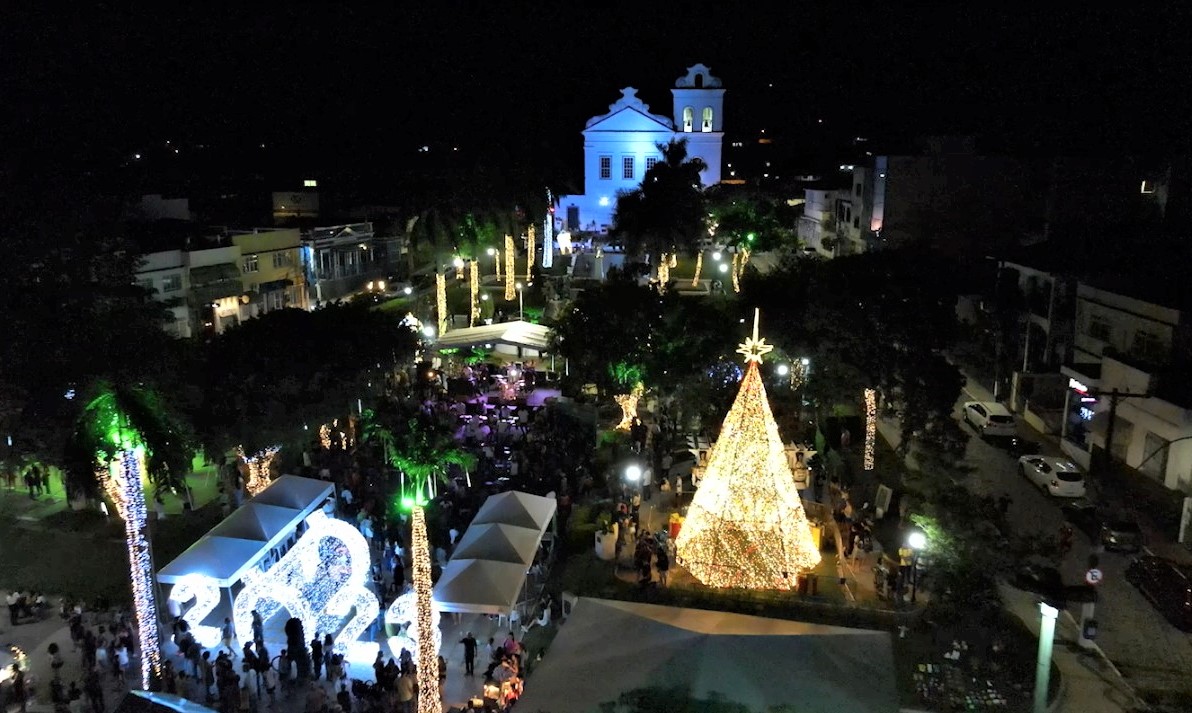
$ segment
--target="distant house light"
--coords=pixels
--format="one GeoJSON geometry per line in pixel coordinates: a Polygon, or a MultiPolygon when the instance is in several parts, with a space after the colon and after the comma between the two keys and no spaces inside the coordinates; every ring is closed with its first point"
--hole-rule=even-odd
{"type": "Polygon", "coordinates": [[[1153,183],[1147,180],[1143,180],[1141,183],[1140,193],[1145,194],[1151,194],[1155,192],[1155,187],[1153,183]]]}
{"type": "Polygon", "coordinates": [[[316,179],[305,179],[303,182],[304,187],[312,188],[317,187],[318,183],[316,179]]]}
{"type": "Polygon", "coordinates": [[[839,170],[844,171],[850,171],[854,170],[854,165],[850,165],[844,164],[845,165],[840,165],[839,170]]]}

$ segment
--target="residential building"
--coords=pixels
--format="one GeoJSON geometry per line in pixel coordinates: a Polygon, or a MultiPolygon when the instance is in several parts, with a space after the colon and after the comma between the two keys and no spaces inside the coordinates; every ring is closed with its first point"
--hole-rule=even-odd
{"type": "Polygon", "coordinates": [[[651,113],[649,106],[637,97],[637,89],[628,87],[621,90],[622,96],[610,106],[608,113],[590,118],[584,128],[584,194],[558,196],[555,224],[558,230],[606,232],[611,226],[618,193],[637,189],[648,170],[662,158],[659,147],[674,139],[686,139],[688,157],[702,159],[708,167],[700,174],[703,186],[713,185],[721,181],[724,88],[720,79],[712,75],[708,67],[696,63],[672,87],[673,108],[672,117],[651,113]]]}
{"type": "Polygon", "coordinates": [[[275,310],[290,307],[306,309],[309,305],[304,268],[302,262],[303,244],[299,229],[255,229],[250,231],[231,231],[231,240],[240,250],[240,264],[243,293],[249,296],[249,302],[242,307],[242,318],[249,318],[275,310]]]}
{"type": "MultiPolygon", "coordinates": [[[[798,238],[805,247],[814,249],[823,257],[834,257],[839,247],[838,227],[842,220],[846,222],[852,220],[851,180],[847,181],[847,186],[838,186],[839,181],[819,180],[804,188],[804,199],[803,214],[800,218],[797,227],[798,238]]],[[[851,171],[847,177],[851,179],[851,171]]]]}
{"type": "Polygon", "coordinates": [[[180,338],[189,338],[192,334],[192,321],[190,317],[190,307],[187,299],[190,289],[190,280],[186,252],[182,250],[165,250],[144,255],[135,276],[136,283],[150,292],[155,300],[163,304],[169,315],[165,328],[168,333],[180,338]]]}
{"type": "Polygon", "coordinates": [[[303,264],[310,302],[315,305],[345,297],[363,289],[369,280],[386,279],[387,260],[379,254],[372,222],[358,223],[315,228],[303,235],[303,264]]]}
{"type": "Polygon", "coordinates": [[[1192,335],[1187,310],[1082,282],[1077,289],[1072,361],[1060,370],[1068,379],[1062,445],[1066,453],[1087,467],[1096,448],[1168,487],[1192,495],[1192,389],[1188,385],[1188,368],[1192,361],[1192,335]]]}
{"type": "Polygon", "coordinates": [[[192,321],[192,336],[221,333],[226,327],[238,325],[242,319],[241,306],[247,304],[249,299],[243,288],[240,248],[225,237],[219,236],[208,241],[206,245],[186,252],[190,286],[187,297],[192,321]]]}

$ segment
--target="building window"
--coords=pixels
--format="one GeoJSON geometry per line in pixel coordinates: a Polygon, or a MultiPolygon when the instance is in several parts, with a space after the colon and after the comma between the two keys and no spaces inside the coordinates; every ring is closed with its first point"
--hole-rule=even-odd
{"type": "Polygon", "coordinates": [[[658,157],[652,156],[648,156],[645,160],[645,169],[648,173],[659,161],[658,157]]]}
{"type": "Polygon", "coordinates": [[[713,111],[712,107],[704,107],[702,114],[702,132],[711,132],[713,129],[713,111]]]}
{"type": "Polygon", "coordinates": [[[852,223],[854,229],[859,229],[859,216],[857,216],[853,218],[852,223]]]}
{"type": "Polygon", "coordinates": [[[1090,314],[1087,331],[1088,336],[1094,339],[1105,342],[1110,342],[1112,335],[1112,326],[1108,320],[1099,314],[1090,314]]]}
{"type": "Polygon", "coordinates": [[[182,278],[180,274],[175,274],[164,277],[162,283],[162,289],[163,293],[180,291],[182,288],[182,278]]]}
{"type": "Polygon", "coordinates": [[[1152,182],[1144,179],[1141,183],[1141,187],[1140,192],[1143,194],[1151,194],[1155,192],[1155,184],[1152,182]]]}
{"type": "Polygon", "coordinates": [[[291,264],[290,255],[284,251],[280,251],[272,253],[272,262],[274,268],[282,268],[291,264]]]}
{"type": "Polygon", "coordinates": [[[1159,336],[1143,330],[1137,330],[1134,335],[1132,350],[1134,355],[1148,361],[1165,362],[1165,344],[1159,336]]]}
{"type": "Polygon", "coordinates": [[[622,157],[622,171],[623,179],[634,179],[634,157],[630,156],[622,157]]]}
{"type": "Polygon", "coordinates": [[[243,259],[243,272],[246,274],[255,273],[259,271],[259,256],[254,254],[254,255],[245,256],[243,259]]]}
{"type": "Polygon", "coordinates": [[[688,106],[683,109],[683,132],[690,132],[693,130],[694,112],[692,107],[688,106]]]}
{"type": "Polygon", "coordinates": [[[599,159],[599,165],[600,179],[611,179],[611,156],[601,156],[599,159]]]}

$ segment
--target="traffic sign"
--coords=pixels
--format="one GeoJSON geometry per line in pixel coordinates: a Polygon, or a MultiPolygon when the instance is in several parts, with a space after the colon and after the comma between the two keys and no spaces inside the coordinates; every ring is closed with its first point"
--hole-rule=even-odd
{"type": "Polygon", "coordinates": [[[1103,574],[1101,570],[1095,567],[1093,567],[1086,572],[1085,581],[1090,585],[1096,586],[1102,582],[1103,574]]]}

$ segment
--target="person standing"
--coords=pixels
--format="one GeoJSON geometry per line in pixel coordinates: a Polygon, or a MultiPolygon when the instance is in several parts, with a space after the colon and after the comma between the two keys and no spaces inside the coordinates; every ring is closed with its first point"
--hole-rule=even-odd
{"type": "Polygon", "coordinates": [[[236,651],[233,645],[235,638],[235,630],[230,617],[226,617],[221,628],[221,642],[224,648],[226,648],[232,658],[236,658],[236,651]]]}
{"type": "Polygon", "coordinates": [[[656,554],[656,567],[658,571],[659,582],[662,586],[666,587],[668,582],[669,560],[669,556],[665,547],[658,547],[656,554]]]}
{"type": "Polygon", "coordinates": [[[474,661],[478,643],[470,630],[465,637],[459,641],[464,645],[464,649],[465,675],[474,676],[474,661]]]}
{"type": "Polygon", "coordinates": [[[324,660],[323,643],[317,632],[310,643],[311,655],[315,680],[320,679],[324,660]]]}

